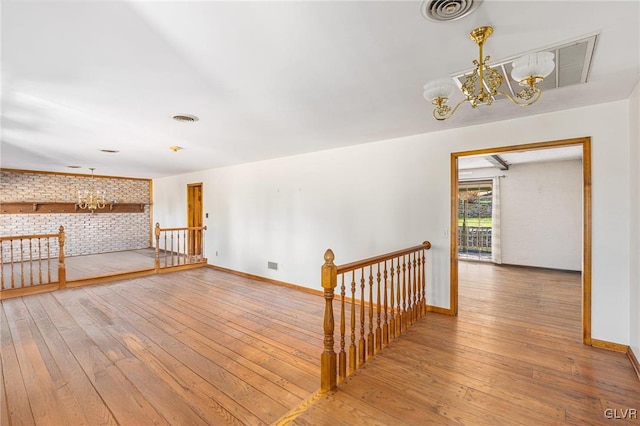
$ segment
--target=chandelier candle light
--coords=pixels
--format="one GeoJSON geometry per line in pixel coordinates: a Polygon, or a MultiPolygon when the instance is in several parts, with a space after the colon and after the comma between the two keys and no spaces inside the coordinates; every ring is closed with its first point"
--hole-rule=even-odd
{"type": "Polygon", "coordinates": [[[554,54],[550,52],[540,52],[524,56],[513,61],[511,77],[524,88],[513,97],[508,93],[498,91],[503,82],[503,76],[496,70],[487,65],[490,57],[483,57],[483,47],[486,40],[493,32],[493,27],[485,26],[474,29],[470,34],[470,38],[479,46],[479,59],[473,61],[475,69],[471,74],[467,75],[460,89],[465,98],[452,108],[446,104],[457,88],[452,79],[442,79],[429,82],[424,87],[424,97],[434,105],[433,117],[440,121],[450,118],[462,103],[469,102],[474,109],[481,105],[491,105],[497,95],[503,95],[518,106],[528,106],[538,101],[541,95],[541,90],[537,85],[554,70],[554,54]]]}
{"type": "Polygon", "coordinates": [[[92,214],[95,209],[103,209],[106,204],[105,190],[95,190],[94,187],[94,175],[93,175],[95,168],[90,168],[92,174],[91,175],[90,185],[88,190],[78,190],[78,201],[77,206],[82,209],[88,209],[92,214]]]}

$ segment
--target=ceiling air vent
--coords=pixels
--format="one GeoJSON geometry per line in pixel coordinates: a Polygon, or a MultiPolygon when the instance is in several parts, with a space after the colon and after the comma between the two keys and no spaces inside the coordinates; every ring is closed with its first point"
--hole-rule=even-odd
{"type": "MultiPolygon", "coordinates": [[[[597,33],[584,38],[539,50],[554,53],[556,66],[552,74],[547,77],[538,86],[545,92],[552,89],[587,82],[589,72],[597,38],[597,33]]],[[[518,55],[502,61],[489,61],[488,65],[499,72],[503,78],[503,83],[499,91],[509,93],[512,97],[521,90],[519,84],[511,78],[512,61],[523,55],[518,55]]],[[[454,82],[461,88],[466,76],[473,71],[470,69],[453,76],[454,82]]]]}
{"type": "Polygon", "coordinates": [[[444,22],[456,20],[464,17],[471,13],[481,4],[483,0],[424,0],[421,6],[421,13],[425,19],[436,22],[444,22]]]}
{"type": "Polygon", "coordinates": [[[194,122],[199,120],[199,118],[193,115],[185,114],[179,114],[172,116],[172,118],[177,121],[184,122],[194,122]]]}

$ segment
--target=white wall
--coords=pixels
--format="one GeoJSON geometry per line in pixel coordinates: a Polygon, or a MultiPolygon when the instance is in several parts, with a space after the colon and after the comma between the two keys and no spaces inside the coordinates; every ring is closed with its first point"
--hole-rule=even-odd
{"type": "Polygon", "coordinates": [[[318,289],[320,268],[326,247],[333,248],[337,264],[419,243],[427,238],[433,243],[429,295],[429,303],[447,308],[449,304],[449,240],[443,233],[449,228],[450,208],[450,152],[586,136],[593,137],[593,282],[592,337],[627,344],[629,339],[629,307],[620,303],[629,298],[629,166],[621,161],[629,151],[629,101],[620,101],[578,109],[373,143],[154,180],[154,219],[167,226],[184,225],[186,221],[186,183],[204,181],[204,210],[209,213],[206,253],[212,264],[318,289]],[[267,270],[267,260],[280,263],[279,271],[267,270]]]}
{"type": "Polygon", "coordinates": [[[631,175],[630,198],[631,203],[630,208],[630,287],[630,345],[636,357],[640,357],[640,84],[638,84],[631,97],[629,110],[631,139],[629,155],[631,175]]]}
{"type": "Polygon", "coordinates": [[[519,265],[578,271],[582,270],[582,160],[545,162],[511,165],[508,170],[502,171],[495,168],[467,170],[462,178],[480,178],[501,175],[505,176],[500,183],[501,210],[501,240],[503,264],[519,265]]]}
{"type": "Polygon", "coordinates": [[[502,246],[502,263],[507,264],[521,265],[580,271],[582,261],[582,161],[565,161],[515,165],[510,168],[508,177],[501,182],[501,193],[506,195],[501,200],[502,207],[501,224],[502,246]]]}

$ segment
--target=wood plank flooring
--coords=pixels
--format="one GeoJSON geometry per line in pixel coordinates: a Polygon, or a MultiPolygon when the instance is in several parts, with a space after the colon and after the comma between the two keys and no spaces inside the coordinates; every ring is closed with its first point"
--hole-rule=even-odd
{"type": "MultiPolygon", "coordinates": [[[[155,267],[155,249],[143,249],[65,257],[66,277],[68,282],[101,276],[151,269],[155,267]]],[[[36,261],[30,262],[26,261],[23,263],[17,262],[13,264],[8,263],[2,264],[2,288],[8,289],[12,288],[29,287],[33,285],[44,284],[58,281],[58,258],[51,258],[47,263],[46,259],[41,262],[36,261]]]]}
{"type": "Polygon", "coordinates": [[[74,256],[65,258],[67,280],[71,281],[105,275],[149,269],[155,268],[155,250],[150,248],[145,249],[133,250],[97,254],[93,255],[74,256]]]}
{"type": "Polygon", "coordinates": [[[115,283],[70,289],[2,301],[1,321],[2,399],[0,407],[2,424],[79,425],[117,424],[126,425],[161,424],[187,425],[208,424],[270,424],[318,389],[323,305],[320,296],[266,284],[204,268],[158,275],[115,283]]]}
{"type": "MultiPolygon", "coordinates": [[[[234,424],[257,425],[274,423],[318,389],[324,301],[320,296],[243,278],[204,268],[99,285],[82,287],[2,301],[0,316],[0,425],[59,425],[234,424]]],[[[640,384],[625,354],[586,347],[580,341],[580,289],[579,274],[468,263],[460,263],[460,313],[458,317],[430,314],[393,342],[334,392],[319,398],[290,423],[301,425],[387,425],[468,424],[473,425],[638,424],[638,420],[606,420],[605,409],[640,409],[640,384]]]]}
{"type": "Polygon", "coordinates": [[[580,309],[580,275],[576,273],[460,262],[460,311],[458,317],[430,314],[339,386],[338,391],[321,398],[291,423],[298,425],[338,424],[389,425],[458,424],[479,425],[543,425],[566,424],[586,425],[639,424],[640,419],[607,419],[605,409],[618,409],[607,413],[620,417],[627,409],[637,410],[640,417],[640,383],[626,355],[585,346],[581,342],[580,309]]]}

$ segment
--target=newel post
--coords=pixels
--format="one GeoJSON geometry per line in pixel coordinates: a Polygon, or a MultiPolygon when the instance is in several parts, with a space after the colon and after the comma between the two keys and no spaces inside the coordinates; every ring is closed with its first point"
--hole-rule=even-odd
{"type": "Polygon", "coordinates": [[[156,223],[155,228],[155,232],[154,230],[156,243],[155,246],[155,270],[156,274],[159,271],[160,267],[159,245],[160,239],[160,234],[161,232],[159,223],[156,223]]]}
{"type": "Polygon", "coordinates": [[[324,290],[325,305],[324,322],[324,350],[321,356],[321,392],[327,392],[335,389],[337,383],[336,354],[334,350],[334,319],[332,302],[334,297],[334,291],[337,284],[337,267],[333,262],[335,258],[334,254],[330,248],[324,254],[325,262],[321,270],[321,283],[324,290]]]}
{"type": "Polygon", "coordinates": [[[59,229],[58,240],[59,249],[58,264],[58,274],[59,288],[66,288],[66,274],[65,257],[64,252],[65,236],[64,227],[60,225],[59,229]]]}

